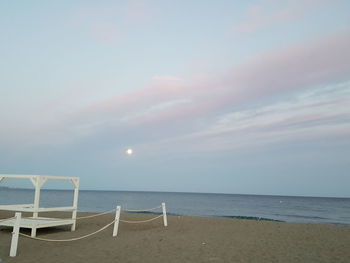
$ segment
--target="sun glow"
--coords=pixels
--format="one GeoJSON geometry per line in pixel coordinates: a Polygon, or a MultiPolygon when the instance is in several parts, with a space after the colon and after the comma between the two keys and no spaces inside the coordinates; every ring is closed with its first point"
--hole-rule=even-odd
{"type": "Polygon", "coordinates": [[[133,149],[129,148],[126,150],[126,154],[130,156],[131,155],[133,154],[133,149]]]}

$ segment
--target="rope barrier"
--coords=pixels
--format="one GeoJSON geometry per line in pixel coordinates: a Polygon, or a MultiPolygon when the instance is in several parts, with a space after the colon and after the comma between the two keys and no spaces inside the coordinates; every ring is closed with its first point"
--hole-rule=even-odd
{"type": "MultiPolygon", "coordinates": [[[[35,240],[41,241],[52,242],[68,242],[80,240],[94,235],[106,229],[110,226],[115,223],[116,220],[113,220],[112,222],[97,230],[93,232],[83,236],[74,238],[66,239],[50,239],[34,237],[21,233],[18,234],[21,235],[21,236],[35,240]]],[[[152,221],[157,219],[163,216],[164,215],[160,215],[158,216],[147,220],[137,221],[120,220],[120,222],[128,223],[132,223],[134,224],[139,223],[143,223],[152,221]]]]}
{"type": "Polygon", "coordinates": [[[80,240],[91,236],[96,234],[106,229],[110,226],[115,223],[115,220],[112,221],[112,222],[99,229],[96,231],[86,235],[79,237],[67,239],[63,239],[59,240],[55,239],[48,239],[44,238],[32,237],[28,235],[21,233],[19,233],[19,235],[32,239],[40,241],[55,242],[68,242],[80,240]]]}
{"type": "MultiPolygon", "coordinates": [[[[113,236],[116,236],[118,231],[118,226],[119,222],[127,223],[132,224],[137,224],[149,222],[153,221],[162,217],[164,217],[164,224],[166,227],[166,214],[164,214],[165,205],[163,202],[162,205],[153,208],[142,210],[131,210],[125,209],[122,211],[135,212],[142,212],[155,210],[163,207],[163,214],[154,217],[149,219],[137,221],[125,220],[120,219],[120,205],[115,209],[96,214],[86,216],[78,217],[77,216],[76,220],[90,218],[99,216],[116,211],[116,219],[99,229],[91,233],[78,237],[71,238],[67,239],[53,239],[34,237],[21,233],[19,233],[19,229],[17,229],[17,241],[18,239],[18,235],[35,240],[39,241],[54,242],[68,242],[80,240],[90,237],[106,229],[110,226],[114,224],[113,236]]],[[[16,217],[9,218],[5,219],[1,219],[0,222],[10,220],[15,218],[20,218],[22,213],[18,213],[19,217],[16,212],[16,217]]],[[[64,219],[42,218],[33,218],[38,220],[62,220],[64,219]]],[[[15,224],[19,224],[17,220],[15,224]]]]}
{"type": "Polygon", "coordinates": [[[163,206],[156,206],[158,207],[150,208],[151,209],[136,210],[122,209],[122,211],[131,212],[143,212],[152,211],[160,208],[163,206]]]}
{"type": "Polygon", "coordinates": [[[111,210],[97,214],[85,216],[79,217],[76,218],[76,220],[82,219],[91,218],[99,216],[110,213],[116,210],[114,209],[111,210]]]}
{"type": "MultiPolygon", "coordinates": [[[[21,221],[22,217],[22,213],[16,212],[14,217],[4,219],[0,219],[0,223],[4,221],[11,221],[11,225],[13,225],[13,229],[11,242],[10,253],[10,257],[16,257],[19,236],[39,241],[52,242],[68,242],[81,240],[90,237],[103,231],[109,227],[114,224],[113,232],[112,236],[115,237],[118,235],[118,227],[120,222],[134,224],[138,224],[143,223],[150,222],[163,217],[165,228],[167,225],[167,219],[165,203],[161,203],[163,205],[152,208],[143,210],[131,210],[125,209],[122,211],[135,212],[143,212],[155,210],[161,207],[163,213],[155,217],[149,219],[137,221],[125,220],[120,220],[121,210],[121,206],[117,206],[116,209],[111,210],[104,212],[80,217],[76,217],[76,209],[73,213],[73,218],[67,218],[63,219],[57,218],[41,218],[37,217],[27,218],[27,219],[51,221],[49,225],[53,226],[59,224],[63,222],[71,223],[73,221],[72,231],[76,230],[75,229],[75,224],[76,220],[97,217],[115,211],[115,219],[111,222],[97,230],[93,232],[79,237],[75,237],[66,239],[58,239],[40,238],[35,236],[36,232],[37,225],[33,225],[32,230],[32,236],[20,233],[21,221]]],[[[25,221],[22,225],[25,225],[25,221]]],[[[7,223],[2,225],[8,225],[7,223]]]]}
{"type": "Polygon", "coordinates": [[[160,216],[157,216],[153,218],[147,220],[135,221],[121,220],[120,218],[120,222],[135,224],[139,223],[143,223],[152,221],[157,219],[161,217],[163,217],[163,215],[158,215],[160,216]]]}

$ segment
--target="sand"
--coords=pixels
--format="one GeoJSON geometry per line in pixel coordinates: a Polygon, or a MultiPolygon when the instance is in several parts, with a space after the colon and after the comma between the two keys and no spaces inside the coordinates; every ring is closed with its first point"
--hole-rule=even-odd
{"type": "MultiPolygon", "coordinates": [[[[0,232],[0,253],[1,263],[20,262],[36,263],[45,262],[95,263],[100,262],[178,262],[270,262],[308,262],[350,262],[350,226],[291,223],[217,218],[210,218],[179,216],[168,216],[169,227],[164,228],[161,219],[147,223],[135,225],[120,223],[119,232],[116,238],[112,238],[112,227],[92,237],[79,241],[64,243],[53,243],[38,241],[20,237],[17,255],[14,259],[9,257],[11,234],[11,228],[2,228],[0,232]]],[[[44,229],[38,230],[38,237],[57,239],[64,239],[83,235],[93,231],[113,220],[113,215],[109,214],[100,217],[78,221],[76,232],[67,231],[67,227],[44,229]]],[[[141,220],[150,218],[155,215],[139,214],[123,214],[121,219],[130,220],[141,220]]],[[[0,212],[0,218],[6,218],[14,213],[0,212]]],[[[61,218],[66,214],[60,213],[61,218]]],[[[29,234],[28,230],[23,232],[29,234]]]]}

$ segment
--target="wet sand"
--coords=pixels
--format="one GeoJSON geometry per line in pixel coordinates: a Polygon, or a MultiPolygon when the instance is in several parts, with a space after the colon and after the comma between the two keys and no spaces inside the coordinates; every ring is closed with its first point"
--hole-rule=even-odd
{"type": "MultiPolygon", "coordinates": [[[[43,262],[47,263],[64,262],[76,263],[119,262],[177,262],[257,262],[262,263],[281,262],[285,263],[292,262],[343,262],[350,263],[350,226],[292,223],[216,218],[210,218],[179,216],[168,216],[168,227],[163,226],[162,218],[143,224],[134,224],[120,223],[118,237],[112,238],[112,226],[97,235],[79,241],[58,243],[38,241],[20,237],[16,258],[9,258],[9,254],[12,229],[1,227],[0,236],[0,253],[1,263],[19,262],[38,263],[43,262]]],[[[70,232],[67,227],[39,229],[37,233],[38,237],[54,239],[65,239],[84,235],[99,229],[114,219],[114,215],[108,214],[100,217],[78,221],[76,232],[70,232]]],[[[144,214],[122,214],[122,220],[142,220],[154,217],[154,215],[144,214]]],[[[0,212],[0,218],[11,217],[14,213],[0,212]]],[[[63,217],[68,214],[56,213],[55,216],[63,217]]],[[[23,233],[29,234],[29,231],[22,230],[23,233]]]]}

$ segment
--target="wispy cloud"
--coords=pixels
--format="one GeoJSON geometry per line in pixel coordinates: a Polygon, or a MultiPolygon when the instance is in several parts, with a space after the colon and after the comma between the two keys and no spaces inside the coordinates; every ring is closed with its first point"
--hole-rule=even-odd
{"type": "MultiPolygon", "coordinates": [[[[95,131],[103,130],[107,127],[115,131],[127,129],[142,129],[151,125],[160,134],[168,134],[170,139],[174,136],[182,136],[192,132],[197,129],[207,129],[208,123],[212,123],[218,116],[229,113],[224,119],[241,114],[248,114],[249,112],[236,112],[238,108],[243,108],[262,99],[271,98],[287,94],[293,95],[347,80],[350,73],[350,56],[345,48],[350,45],[350,34],[346,32],[338,34],[304,45],[299,45],[278,51],[270,52],[254,57],[239,66],[211,79],[204,82],[198,82],[173,76],[154,77],[152,87],[141,89],[123,96],[119,96],[84,109],[79,113],[71,124],[80,123],[90,123],[95,131]],[[171,129],[178,124],[189,127],[174,134],[171,129]]],[[[310,111],[314,108],[319,110],[326,105],[327,100],[323,100],[321,108],[314,105],[308,107],[309,115],[293,115],[289,117],[285,114],[281,115],[277,114],[283,109],[274,110],[274,114],[263,115],[267,122],[273,122],[277,119],[282,119],[287,123],[293,123],[294,118],[305,118],[304,122],[310,121],[321,113],[310,111]]],[[[250,116],[238,121],[242,125],[250,120],[254,125],[249,124],[251,128],[261,124],[261,119],[254,119],[250,116]]],[[[292,112],[293,107],[289,105],[285,112],[292,112]]],[[[340,105],[330,103],[336,107],[340,105]]],[[[331,94],[330,90],[327,96],[331,94]]]]}
{"type": "Polygon", "coordinates": [[[142,24],[146,23],[150,21],[152,17],[152,12],[150,6],[148,2],[144,0],[129,0],[124,8],[123,13],[124,18],[127,23],[138,24],[142,24]]]}
{"type": "Polygon", "coordinates": [[[288,23],[298,20],[320,8],[326,4],[332,2],[327,0],[321,1],[307,0],[309,1],[294,1],[288,2],[272,1],[273,5],[275,8],[271,10],[271,7],[268,12],[266,8],[266,2],[252,5],[246,9],[242,22],[233,26],[232,31],[234,37],[238,38],[249,35],[261,30],[279,25],[279,26],[288,23]]]}
{"type": "Polygon", "coordinates": [[[82,32],[88,38],[102,44],[113,45],[117,44],[121,34],[121,30],[119,25],[120,21],[119,17],[121,12],[120,8],[117,4],[105,5],[98,5],[90,3],[91,4],[86,4],[77,6],[74,10],[72,14],[71,21],[72,25],[81,33],[82,32]]]}
{"type": "Polygon", "coordinates": [[[151,21],[152,13],[149,3],[142,0],[130,0],[125,2],[112,2],[107,4],[95,3],[85,3],[77,6],[73,11],[71,21],[72,25],[78,29],[79,31],[84,33],[86,37],[99,43],[111,46],[117,46],[128,34],[126,27],[129,25],[139,26],[145,24],[151,21]]]}
{"type": "MultiPolygon", "coordinates": [[[[301,92],[284,100],[266,105],[253,107],[247,110],[240,110],[225,114],[219,116],[200,131],[195,132],[181,136],[175,137],[170,140],[159,141],[154,147],[161,149],[164,152],[168,152],[171,145],[172,151],[195,152],[229,151],[255,148],[277,143],[298,141],[300,143],[311,140],[348,138],[350,134],[350,82],[345,82],[340,84],[301,92]]],[[[144,144],[143,147],[148,148],[148,144],[144,144]]]]}
{"type": "Polygon", "coordinates": [[[39,129],[33,128],[25,137],[31,136],[30,142],[41,143],[67,143],[72,144],[76,141],[115,138],[124,138],[129,142],[147,145],[175,141],[177,146],[183,143],[199,150],[201,145],[212,145],[206,148],[211,150],[252,143],[265,143],[285,138],[308,137],[314,135],[342,134],[341,128],[349,126],[349,97],[350,53],[346,51],[350,43],[350,32],[343,32],[303,45],[292,46],[286,49],[268,52],[251,58],[240,65],[221,74],[201,80],[184,78],[176,76],[155,76],[151,81],[151,86],[95,103],[83,108],[38,125],[39,129]],[[336,83],[345,83],[337,88],[336,83]]]}
{"type": "Polygon", "coordinates": [[[166,112],[175,108],[183,106],[185,104],[191,103],[191,100],[187,99],[182,99],[180,100],[176,100],[164,102],[151,106],[148,108],[142,110],[142,111],[135,113],[131,115],[127,115],[121,118],[120,121],[124,121],[128,122],[132,120],[136,121],[143,122],[144,119],[155,114],[162,113],[166,112]]]}
{"type": "Polygon", "coordinates": [[[210,135],[219,136],[223,134],[230,134],[238,131],[244,133],[248,131],[257,132],[286,131],[291,132],[295,132],[295,130],[313,128],[320,125],[325,126],[338,124],[342,125],[345,123],[350,126],[350,113],[349,109],[350,103],[350,82],[333,85],[328,87],[315,89],[311,91],[307,91],[280,102],[260,107],[255,107],[251,109],[229,113],[219,117],[215,124],[201,135],[210,135]]]}
{"type": "MultiPolygon", "coordinates": [[[[152,87],[140,89],[123,96],[118,96],[109,100],[100,102],[83,110],[79,118],[101,117],[101,115],[108,117],[111,113],[114,117],[127,115],[134,112],[139,112],[169,101],[189,101],[193,102],[175,110],[178,114],[169,110],[166,114],[188,118],[207,116],[211,113],[216,114],[268,96],[272,96],[319,86],[334,82],[339,82],[347,80],[350,73],[350,55],[346,50],[350,43],[350,32],[344,32],[304,45],[298,45],[282,50],[269,52],[250,58],[244,63],[218,76],[202,81],[181,78],[172,76],[154,77],[152,87]]],[[[167,118],[170,123],[172,118],[167,118]]],[[[153,114],[161,114],[159,111],[153,114]]]]}

